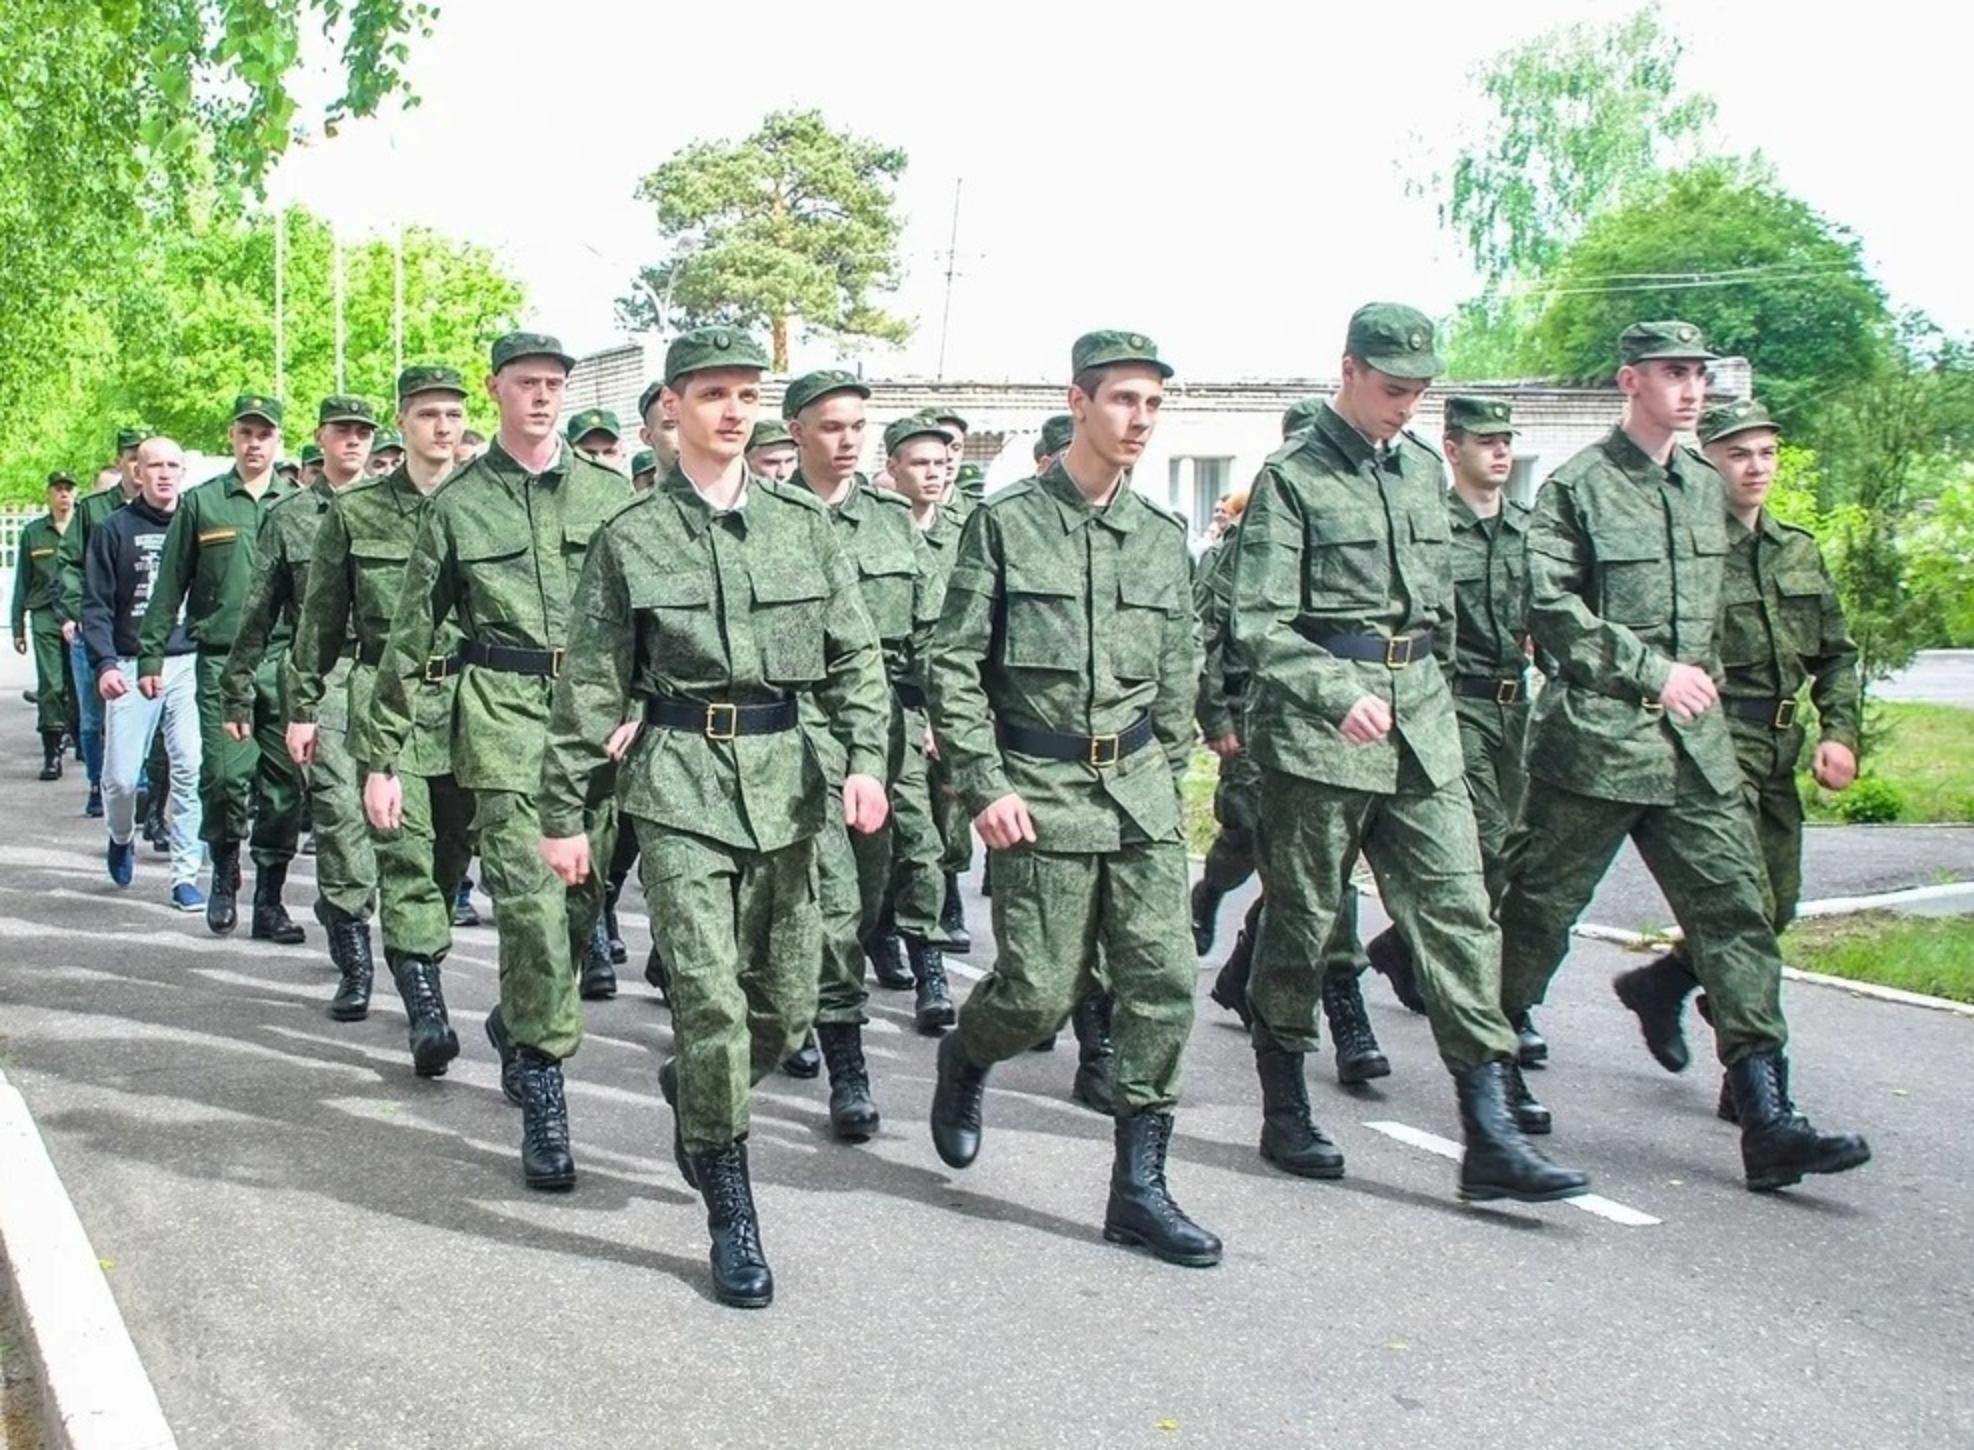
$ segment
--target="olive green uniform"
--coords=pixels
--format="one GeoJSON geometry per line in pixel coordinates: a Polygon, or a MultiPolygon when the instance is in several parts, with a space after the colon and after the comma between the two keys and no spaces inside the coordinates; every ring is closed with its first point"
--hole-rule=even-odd
{"type": "Polygon", "coordinates": [[[72,706],[67,644],[62,634],[60,549],[66,535],[76,529],[73,514],[66,530],[57,527],[51,514],[29,521],[17,538],[11,613],[13,637],[29,641],[35,670],[37,727],[44,737],[61,734],[71,727],[72,706]]]}
{"type": "MultiPolygon", "coordinates": [[[[235,469],[186,491],[174,513],[158,563],[158,573],[140,632],[139,677],[161,674],[166,643],[183,606],[187,631],[199,646],[195,677],[203,747],[200,787],[203,809],[202,836],[212,847],[250,841],[252,859],[261,867],[284,867],[294,856],[301,822],[302,780],[286,749],[279,652],[266,652],[252,675],[251,734],[246,741],[234,741],[224,730],[229,717],[223,678],[252,578],[257,540],[266,514],[298,489],[274,475],[258,499],[246,489],[235,469]]],[[[269,644],[285,647],[289,633],[284,622],[270,631],[269,644]]]]}
{"type": "Polygon", "coordinates": [[[612,771],[602,745],[626,712],[657,701],[692,710],[698,729],[647,723],[621,769],[623,809],[636,823],[655,943],[670,969],[681,1133],[689,1152],[714,1150],[748,1136],[750,1088],[797,1045],[815,1013],[820,936],[815,847],[832,793],[813,731],[796,726],[755,731],[728,708],[812,701],[825,717],[844,772],[882,778],[890,713],[879,649],[858,595],[858,579],[822,506],[802,493],[750,476],[739,508],[716,514],[677,468],[597,531],[572,613],[566,671],[556,685],[549,743],[541,764],[541,834],[557,839],[582,832],[586,809],[612,771]]]}
{"type": "MultiPolygon", "coordinates": [[[[940,840],[939,870],[946,875],[964,874],[972,865],[974,839],[970,815],[964,808],[943,757],[928,762],[928,790],[934,823],[940,840]]],[[[964,522],[963,512],[946,503],[938,506],[932,525],[923,531],[930,595],[938,600],[942,609],[945,589],[956,559],[964,522]]]]}

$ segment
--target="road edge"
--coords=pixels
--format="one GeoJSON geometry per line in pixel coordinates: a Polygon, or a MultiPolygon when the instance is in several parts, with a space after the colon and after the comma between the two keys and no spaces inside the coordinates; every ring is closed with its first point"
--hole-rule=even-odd
{"type": "Polygon", "coordinates": [[[43,1412],[41,1429],[52,1450],[176,1450],[176,1441],[102,1271],[99,1260],[22,1095],[0,1071],[0,1160],[9,1166],[0,1193],[0,1264],[34,1365],[43,1412]]]}

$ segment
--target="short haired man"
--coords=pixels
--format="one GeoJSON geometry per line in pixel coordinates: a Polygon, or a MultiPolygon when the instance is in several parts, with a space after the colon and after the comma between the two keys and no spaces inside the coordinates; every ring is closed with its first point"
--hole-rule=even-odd
{"type": "Polygon", "coordinates": [[[395,431],[379,427],[375,432],[366,464],[366,477],[381,477],[395,470],[402,462],[405,456],[403,441],[395,431]]]}
{"type": "Polygon", "coordinates": [[[750,435],[746,455],[748,468],[754,473],[775,482],[785,482],[795,473],[798,461],[798,450],[786,424],[778,418],[764,418],[756,422],[750,435]]]}
{"type": "Polygon", "coordinates": [[[1032,450],[1037,477],[1045,472],[1068,446],[1073,436],[1074,420],[1070,414],[1057,414],[1044,421],[1032,450]]]}
{"type": "Polygon", "coordinates": [[[48,782],[61,779],[65,740],[75,714],[60,613],[61,572],[59,558],[61,542],[73,524],[77,484],[72,475],[56,471],[47,480],[48,512],[24,525],[17,539],[11,614],[15,653],[28,654],[31,644],[36,680],[37,727],[43,744],[44,762],[38,779],[48,782]]]}
{"type": "Polygon", "coordinates": [[[666,413],[662,401],[665,383],[660,379],[649,384],[641,395],[638,404],[640,422],[639,437],[654,454],[657,478],[662,481],[676,465],[679,454],[677,419],[666,413]]]}
{"type": "Polygon", "coordinates": [[[462,467],[483,454],[488,446],[488,441],[484,435],[469,427],[461,433],[455,446],[454,455],[455,466],[462,467]]]}
{"type": "Polygon", "coordinates": [[[319,481],[323,473],[323,457],[321,448],[313,442],[303,444],[299,452],[299,466],[295,479],[298,488],[306,489],[319,481]]]}
{"type": "Polygon", "coordinates": [[[626,452],[617,415],[607,408],[591,408],[574,413],[566,426],[565,435],[572,446],[593,460],[622,472],[626,467],[626,452]]]}
{"type": "Polygon", "coordinates": [[[100,523],[138,494],[137,450],[149,433],[141,428],[121,428],[115,435],[117,465],[98,474],[96,491],[78,501],[72,526],[64,533],[58,553],[60,627],[68,646],[71,677],[76,683],[77,712],[88,789],[84,814],[94,818],[103,814],[100,784],[103,745],[104,701],[89,683],[95,678],[80,633],[84,564],[88,537],[100,523]],[[104,474],[113,475],[106,485],[104,474]]]}
{"type": "Polygon", "coordinates": [[[640,492],[648,492],[657,482],[656,466],[656,456],[654,450],[643,448],[632,454],[630,469],[634,488],[640,492]]]}

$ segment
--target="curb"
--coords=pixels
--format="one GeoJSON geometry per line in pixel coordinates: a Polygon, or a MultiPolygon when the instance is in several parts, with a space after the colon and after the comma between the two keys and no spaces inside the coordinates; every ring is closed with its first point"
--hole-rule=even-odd
{"type": "Polygon", "coordinates": [[[0,1258],[35,1368],[43,1411],[42,1431],[55,1450],[176,1450],[177,1444],[102,1272],[101,1266],[20,1093],[0,1073],[0,1161],[8,1166],[0,1192],[0,1258]]]}

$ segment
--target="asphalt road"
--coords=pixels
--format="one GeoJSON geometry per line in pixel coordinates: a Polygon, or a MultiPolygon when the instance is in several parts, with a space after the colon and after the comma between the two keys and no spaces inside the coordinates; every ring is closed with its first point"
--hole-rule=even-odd
{"type": "Polygon", "coordinates": [[[1922,652],[1905,671],[1872,687],[1873,696],[1886,699],[1920,701],[1974,708],[1974,650],[1938,650],[1922,652]]]}

